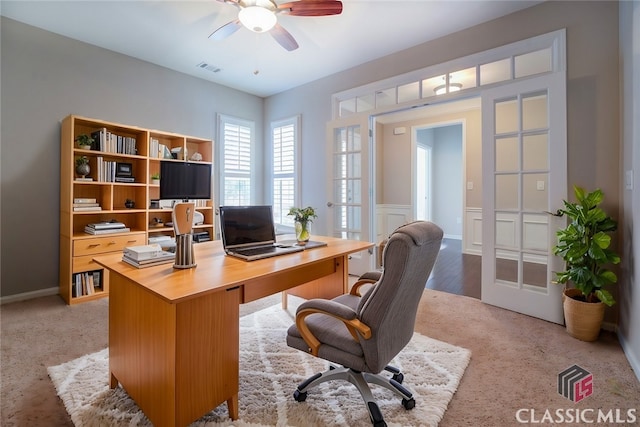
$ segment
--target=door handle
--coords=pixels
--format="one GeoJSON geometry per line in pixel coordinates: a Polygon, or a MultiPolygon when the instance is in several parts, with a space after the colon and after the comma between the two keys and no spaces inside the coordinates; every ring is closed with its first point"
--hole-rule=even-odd
{"type": "Polygon", "coordinates": [[[327,202],[327,207],[332,207],[333,205],[333,203],[331,202],[327,202]]]}

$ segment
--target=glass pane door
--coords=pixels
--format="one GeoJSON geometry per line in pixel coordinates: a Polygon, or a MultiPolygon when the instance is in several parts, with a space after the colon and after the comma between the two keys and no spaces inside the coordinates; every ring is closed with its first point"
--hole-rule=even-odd
{"type": "Polygon", "coordinates": [[[560,287],[552,283],[554,270],[558,268],[556,258],[551,253],[555,240],[555,232],[561,224],[558,219],[548,214],[559,208],[566,195],[566,153],[565,90],[560,78],[552,75],[495,88],[483,95],[483,228],[482,301],[558,323],[563,323],[560,287]]]}
{"type": "MultiPolygon", "coordinates": [[[[367,119],[355,117],[348,122],[334,122],[329,125],[328,134],[332,136],[329,143],[332,168],[331,185],[329,192],[330,221],[329,228],[333,236],[353,240],[370,241],[369,218],[369,166],[368,149],[369,143],[367,119]]],[[[372,259],[370,251],[365,251],[351,256],[349,267],[349,274],[358,275],[372,269],[372,259]]]]}

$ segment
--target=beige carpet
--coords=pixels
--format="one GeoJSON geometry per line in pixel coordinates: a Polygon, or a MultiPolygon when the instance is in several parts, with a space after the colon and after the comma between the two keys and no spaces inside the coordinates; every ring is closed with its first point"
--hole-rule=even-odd
{"type": "MultiPolygon", "coordinates": [[[[310,391],[306,402],[300,403],[293,401],[292,394],[298,383],[315,373],[326,369],[327,363],[288,347],[285,342],[286,330],[293,322],[292,309],[285,311],[276,305],[241,318],[239,420],[233,423],[228,417],[225,403],[193,424],[195,426],[262,426],[266,419],[279,426],[371,426],[368,414],[358,392],[350,383],[330,382],[310,391]]],[[[411,342],[393,362],[406,375],[404,384],[414,392],[416,407],[408,412],[403,408],[398,397],[389,391],[377,386],[372,388],[388,426],[436,426],[443,416],[470,359],[470,351],[415,333],[411,342]]],[[[76,426],[123,426],[128,425],[145,426],[151,424],[122,388],[108,389],[108,350],[103,350],[47,369],[60,397],[76,426]]]]}

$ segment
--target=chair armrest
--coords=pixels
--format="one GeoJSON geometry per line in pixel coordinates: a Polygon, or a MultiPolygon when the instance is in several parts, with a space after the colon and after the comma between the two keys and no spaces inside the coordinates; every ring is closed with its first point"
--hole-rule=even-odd
{"type": "Polygon", "coordinates": [[[380,279],[382,275],[382,271],[369,271],[360,276],[356,282],[352,287],[350,291],[350,295],[362,296],[360,289],[363,285],[376,284],[380,279]]]}
{"type": "Polygon", "coordinates": [[[376,280],[368,279],[360,279],[353,285],[350,291],[350,295],[359,296],[363,296],[360,292],[360,288],[364,285],[374,285],[378,282],[376,280]]]}
{"type": "Polygon", "coordinates": [[[306,317],[312,314],[322,314],[330,316],[342,322],[347,328],[352,336],[355,340],[359,339],[358,332],[365,339],[371,338],[371,328],[356,318],[356,313],[351,308],[333,301],[316,299],[317,300],[310,300],[302,304],[298,309],[296,313],[296,326],[302,337],[309,347],[311,354],[317,357],[320,345],[320,341],[314,336],[305,321],[306,317]]]}

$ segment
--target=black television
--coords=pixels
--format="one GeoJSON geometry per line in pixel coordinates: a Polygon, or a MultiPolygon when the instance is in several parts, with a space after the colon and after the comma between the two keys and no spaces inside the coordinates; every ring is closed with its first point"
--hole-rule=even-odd
{"type": "Polygon", "coordinates": [[[160,168],[160,199],[165,200],[170,200],[211,199],[211,192],[212,165],[204,163],[195,163],[171,161],[161,161],[160,168]]]}

